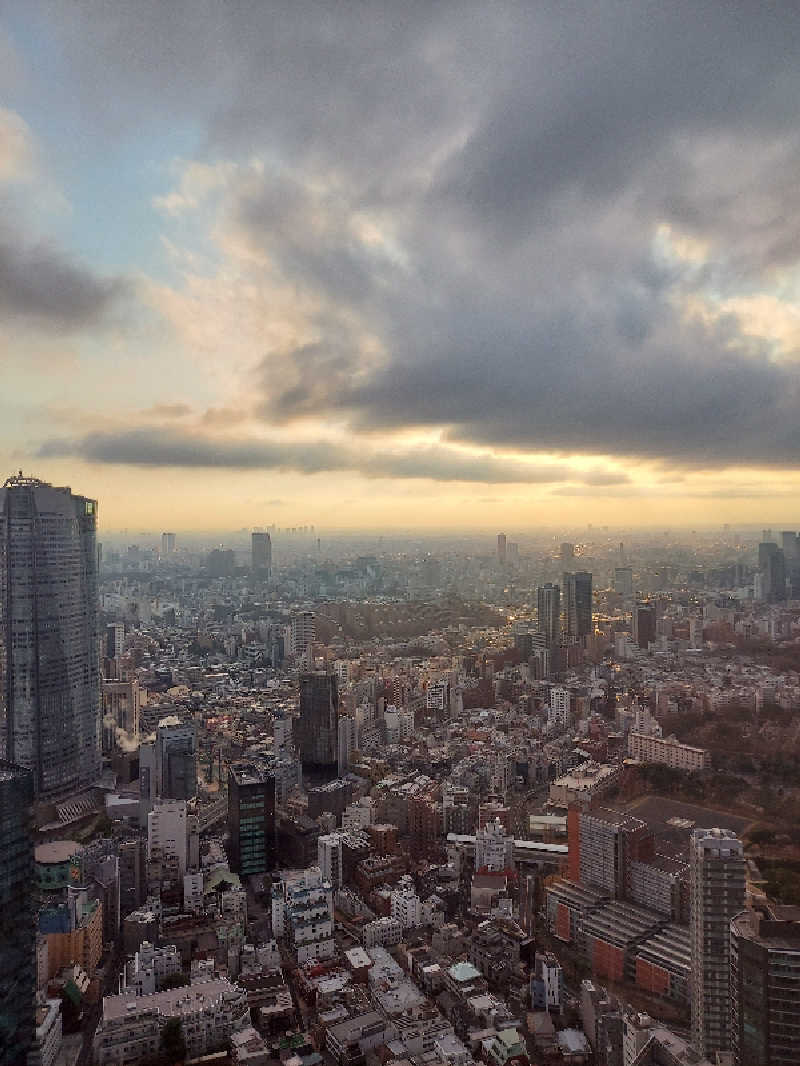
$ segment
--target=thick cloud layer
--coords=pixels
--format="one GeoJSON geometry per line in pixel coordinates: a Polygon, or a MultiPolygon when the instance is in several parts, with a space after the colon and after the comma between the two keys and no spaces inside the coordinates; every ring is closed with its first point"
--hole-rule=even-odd
{"type": "Polygon", "coordinates": [[[38,324],[54,329],[94,325],[128,289],[128,284],[120,279],[105,280],[97,276],[85,266],[72,262],[64,252],[45,243],[27,247],[21,240],[5,239],[0,235],[0,314],[13,318],[35,319],[38,324]]]}
{"type": "MultiPolygon", "coordinates": [[[[144,1],[134,5],[53,4],[40,29],[57,40],[83,122],[94,137],[143,138],[167,120],[200,129],[201,162],[238,161],[220,180],[218,226],[245,284],[294,286],[307,311],[306,329],[296,342],[254,351],[255,409],[268,424],[330,418],[364,434],[411,426],[442,427],[450,440],[524,450],[627,455],[705,466],[799,461],[797,350],[748,320],[742,302],[759,294],[794,302],[800,255],[800,124],[800,7],[751,2],[540,3],[166,4],[144,1]]],[[[288,460],[266,446],[141,435],[91,436],[70,445],[86,458],[111,461],[333,469],[356,467],[376,476],[405,476],[406,458],[296,451],[288,460]]],[[[476,460],[470,480],[525,480],[494,461],[476,460]]],[[[454,457],[429,454],[422,464],[432,477],[453,477],[454,457]]],[[[34,299],[5,286],[0,272],[0,302],[34,299]]]]}
{"type": "Polygon", "coordinates": [[[535,465],[496,458],[490,455],[471,456],[449,447],[423,447],[368,451],[327,442],[297,441],[282,443],[247,439],[211,438],[189,430],[156,427],[112,432],[93,432],[79,439],[51,439],[41,446],[38,456],[45,458],[75,456],[90,462],[134,465],[146,467],[179,467],[237,469],[285,470],[307,474],[347,470],[358,472],[372,478],[429,479],[439,481],[545,484],[567,481],[596,486],[622,484],[629,480],[625,474],[600,470],[577,473],[566,464],[535,465]]]}

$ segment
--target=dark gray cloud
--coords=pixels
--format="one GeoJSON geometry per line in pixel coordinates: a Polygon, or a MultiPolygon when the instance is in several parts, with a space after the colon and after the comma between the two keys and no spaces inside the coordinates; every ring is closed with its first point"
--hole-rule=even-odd
{"type": "MultiPolygon", "coordinates": [[[[268,423],[330,416],[362,433],[412,425],[446,427],[451,440],[522,449],[641,456],[694,466],[773,462],[798,464],[800,391],[791,351],[778,360],[769,341],[752,339],[735,315],[703,317],[691,309],[778,286],[800,258],[800,125],[800,6],[788,4],[590,0],[582,4],[453,2],[343,4],[141,2],[134,5],[44,4],[40,30],[70,74],[81,123],[91,136],[134,137],[168,121],[200,130],[203,159],[263,157],[265,172],[229,186],[221,218],[270,265],[264,272],[308,297],[317,339],[280,352],[265,351],[255,375],[253,403],[268,423]],[[664,249],[660,226],[706,245],[704,261],[677,260],[664,249]],[[367,239],[364,219],[387,240],[367,239]]],[[[164,455],[191,466],[199,442],[180,442],[122,436],[80,442],[79,452],[109,461],[161,462],[164,455]]],[[[222,465],[287,465],[244,443],[235,463],[231,444],[222,465]]],[[[325,468],[314,451],[293,455],[292,469],[325,468]]],[[[410,457],[394,456],[391,464],[401,477],[410,457]]]]}
{"type": "Polygon", "coordinates": [[[90,462],[158,467],[245,469],[272,469],[310,474],[343,470],[350,470],[371,478],[427,479],[441,481],[544,484],[568,481],[601,486],[627,482],[627,475],[617,472],[597,470],[577,474],[566,464],[532,465],[488,455],[472,456],[445,446],[432,446],[375,451],[324,442],[303,442],[275,443],[245,439],[213,438],[201,433],[161,427],[139,427],[116,432],[94,432],[77,439],[50,439],[39,448],[40,458],[75,456],[90,462]]]}
{"type": "Polygon", "coordinates": [[[0,317],[33,319],[39,324],[55,329],[79,327],[97,323],[128,290],[128,284],[120,279],[102,279],[87,268],[70,260],[59,250],[45,243],[29,245],[6,234],[0,234],[0,317]]]}

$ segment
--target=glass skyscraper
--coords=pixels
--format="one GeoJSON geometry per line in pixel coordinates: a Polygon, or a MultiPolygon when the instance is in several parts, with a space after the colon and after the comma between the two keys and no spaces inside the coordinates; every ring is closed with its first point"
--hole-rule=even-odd
{"type": "Polygon", "coordinates": [[[339,705],[337,679],[335,675],[320,673],[308,673],[300,675],[300,717],[299,726],[300,754],[304,780],[311,784],[323,783],[336,778],[338,771],[338,709],[339,705]]]}
{"type": "Polygon", "coordinates": [[[55,800],[73,795],[97,781],[100,775],[99,637],[97,611],[96,502],[21,474],[8,479],[0,490],[0,729],[6,758],[33,771],[33,789],[38,800],[55,800]]]}
{"type": "Polygon", "coordinates": [[[32,772],[0,760],[0,1066],[20,1066],[24,1063],[33,1038],[36,982],[35,953],[35,917],[33,908],[34,860],[31,809],[33,798],[32,772]]]}

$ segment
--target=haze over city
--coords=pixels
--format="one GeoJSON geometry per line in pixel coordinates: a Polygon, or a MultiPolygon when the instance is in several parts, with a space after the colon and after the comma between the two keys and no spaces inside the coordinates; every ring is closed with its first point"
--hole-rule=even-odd
{"type": "Polygon", "coordinates": [[[0,315],[3,321],[0,469],[27,471],[99,498],[104,528],[216,529],[309,523],[328,528],[494,528],[597,523],[629,525],[788,524],[798,489],[798,129],[800,14],[793,5],[723,4],[223,4],[7,3],[0,26],[0,180],[6,212],[0,236],[0,315]]]}

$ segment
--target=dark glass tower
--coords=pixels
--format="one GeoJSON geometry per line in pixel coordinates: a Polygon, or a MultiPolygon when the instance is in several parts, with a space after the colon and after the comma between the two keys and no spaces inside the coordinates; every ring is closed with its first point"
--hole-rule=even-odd
{"type": "Polygon", "coordinates": [[[565,632],[571,637],[579,639],[585,637],[592,632],[592,573],[583,571],[573,573],[565,573],[563,578],[566,618],[565,632]]]}
{"type": "Polygon", "coordinates": [[[547,583],[537,589],[538,632],[544,635],[546,647],[551,648],[558,646],[560,637],[560,615],[561,609],[559,585],[547,583]]]}
{"type": "Polygon", "coordinates": [[[336,778],[338,770],[338,692],[336,676],[322,673],[307,673],[300,676],[300,720],[299,724],[300,752],[304,780],[311,784],[319,784],[336,778]]]}
{"type": "Polygon", "coordinates": [[[228,779],[228,823],[230,867],[241,876],[267,873],[273,869],[276,860],[275,843],[275,779],[268,767],[255,763],[241,763],[230,767],[228,779]]]}
{"type": "Polygon", "coordinates": [[[34,882],[34,853],[31,810],[33,799],[32,772],[0,760],[0,1066],[20,1066],[24,1063],[34,1035],[34,1017],[36,984],[35,941],[35,917],[32,904],[32,889],[34,882]]]}
{"type": "Polygon", "coordinates": [[[7,480],[0,490],[0,713],[6,758],[32,770],[35,797],[46,800],[65,798],[95,783],[100,776],[101,724],[99,689],[99,648],[95,530],[97,502],[20,474],[7,480]]]}

